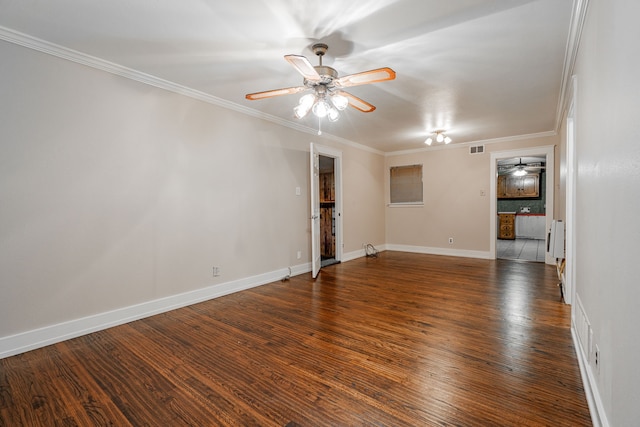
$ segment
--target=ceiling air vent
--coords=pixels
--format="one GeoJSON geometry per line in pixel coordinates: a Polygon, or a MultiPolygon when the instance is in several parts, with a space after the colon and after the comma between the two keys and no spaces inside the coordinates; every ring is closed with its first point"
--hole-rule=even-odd
{"type": "Polygon", "coordinates": [[[476,146],[470,146],[469,149],[469,153],[472,154],[479,154],[484,153],[484,145],[480,145],[476,146]]]}

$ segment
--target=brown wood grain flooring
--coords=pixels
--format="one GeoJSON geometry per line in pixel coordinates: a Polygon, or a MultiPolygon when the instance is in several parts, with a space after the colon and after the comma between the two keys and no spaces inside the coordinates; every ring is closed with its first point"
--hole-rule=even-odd
{"type": "Polygon", "coordinates": [[[134,322],[0,360],[0,426],[455,426],[587,426],[591,424],[569,328],[570,307],[560,303],[554,268],[540,263],[481,260],[383,251],[377,258],[364,258],[324,268],[315,282],[306,274],[134,322]]]}

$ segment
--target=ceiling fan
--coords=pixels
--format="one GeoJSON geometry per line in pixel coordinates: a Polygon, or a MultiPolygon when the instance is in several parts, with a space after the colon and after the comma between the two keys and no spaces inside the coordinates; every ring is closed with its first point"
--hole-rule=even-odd
{"type": "Polygon", "coordinates": [[[541,162],[535,163],[530,163],[528,164],[522,163],[522,158],[520,158],[518,163],[514,165],[506,165],[501,168],[501,172],[508,174],[521,175],[526,175],[530,171],[539,171],[545,169],[545,166],[541,162]]]}
{"type": "Polygon", "coordinates": [[[332,121],[338,120],[339,112],[349,106],[366,113],[374,111],[377,107],[343,90],[344,88],[396,79],[396,73],[391,69],[386,67],[339,77],[337,72],[334,68],[322,65],[322,58],[328,49],[327,44],[317,43],[312,46],[312,50],[319,59],[319,66],[312,66],[306,57],[299,55],[285,55],[285,59],[304,77],[302,86],[271,90],[247,94],[245,99],[254,100],[299,93],[310,90],[312,92],[303,96],[294,110],[295,118],[301,118],[305,116],[311,111],[319,118],[327,117],[332,121]]]}

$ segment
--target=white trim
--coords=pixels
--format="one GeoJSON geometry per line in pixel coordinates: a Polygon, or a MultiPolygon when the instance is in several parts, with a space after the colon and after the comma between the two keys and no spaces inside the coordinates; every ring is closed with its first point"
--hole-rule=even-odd
{"type": "Polygon", "coordinates": [[[604,408],[604,405],[597,386],[597,383],[590,368],[585,355],[579,342],[575,328],[572,322],[571,330],[573,345],[576,352],[582,380],[588,405],[590,411],[593,427],[610,427],[604,408]]]}
{"type": "MultiPolygon", "coordinates": [[[[485,251],[479,251],[441,248],[437,247],[429,247],[408,245],[392,244],[385,244],[383,245],[376,246],[377,252],[389,251],[406,252],[423,254],[451,256],[481,259],[491,259],[489,252],[485,251]]],[[[366,256],[366,251],[361,249],[343,254],[343,262],[349,261],[366,256]]]]}
{"type": "Polygon", "coordinates": [[[450,249],[435,247],[414,246],[410,245],[386,244],[385,246],[387,251],[395,251],[417,253],[423,254],[438,255],[472,258],[485,259],[491,259],[490,253],[486,251],[460,250],[461,249],[450,249]]]}
{"type": "Polygon", "coordinates": [[[406,203],[389,203],[388,202],[387,207],[394,208],[421,208],[425,207],[424,202],[412,202],[414,203],[408,202],[404,202],[406,203]]]}
{"type": "MultiPolygon", "coordinates": [[[[317,129],[271,115],[179,84],[136,70],[37,38],[28,35],[5,27],[0,26],[0,39],[18,45],[48,54],[57,57],[145,84],[162,89],[247,115],[268,121],[298,131],[317,136],[317,129]]],[[[323,132],[323,137],[330,140],[383,156],[384,152],[353,141],[323,132]]]]}
{"type": "Polygon", "coordinates": [[[190,305],[270,283],[280,280],[290,275],[294,276],[310,272],[310,263],[289,267],[258,275],[211,286],[122,308],[61,323],[9,336],[0,337],[0,359],[94,332],[190,305]]]}
{"type": "MultiPolygon", "coordinates": [[[[491,152],[490,175],[490,222],[489,226],[490,246],[489,252],[491,260],[496,258],[496,249],[497,229],[496,225],[497,209],[497,161],[501,159],[542,155],[546,155],[546,204],[545,208],[546,218],[546,230],[549,230],[554,214],[555,169],[555,163],[554,159],[555,145],[543,146],[523,149],[491,152]]],[[[549,254],[545,254],[545,263],[551,265],[555,264],[555,260],[550,258],[549,254]]]]}
{"type": "Polygon", "coordinates": [[[290,276],[296,276],[300,275],[305,274],[311,271],[311,264],[312,263],[308,262],[306,263],[297,265],[290,268],[290,276]]]}
{"type": "MultiPolygon", "coordinates": [[[[341,262],[345,262],[364,257],[368,256],[367,255],[365,248],[343,254],[343,261],[341,262]]],[[[378,252],[379,253],[383,252],[387,250],[387,244],[384,244],[380,245],[374,246],[375,248],[378,252]]]]}
{"type": "Polygon", "coordinates": [[[359,250],[343,253],[343,258],[342,262],[346,262],[360,258],[366,256],[366,251],[363,249],[359,249],[359,250]]]}
{"type": "Polygon", "coordinates": [[[589,0],[574,0],[569,33],[565,50],[565,55],[562,75],[560,95],[558,101],[556,116],[556,133],[560,129],[564,115],[572,98],[571,92],[573,88],[572,79],[580,43],[582,31],[586,18],[589,0]]]}
{"type": "Polygon", "coordinates": [[[576,185],[577,179],[576,154],[577,88],[577,78],[575,75],[572,80],[572,90],[570,95],[571,99],[566,120],[566,170],[565,174],[566,178],[565,183],[565,228],[566,236],[565,257],[566,261],[563,281],[565,300],[568,304],[572,304],[576,296],[576,292],[575,269],[577,249],[576,238],[575,232],[577,223],[576,206],[576,185]]]}

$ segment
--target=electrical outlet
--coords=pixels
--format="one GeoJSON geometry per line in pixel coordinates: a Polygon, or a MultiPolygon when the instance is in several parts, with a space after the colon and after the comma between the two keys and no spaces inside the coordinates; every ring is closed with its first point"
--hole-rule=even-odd
{"type": "Polygon", "coordinates": [[[596,373],[599,373],[600,369],[600,365],[601,363],[599,346],[595,344],[594,361],[596,373]]]}
{"type": "Polygon", "coordinates": [[[454,240],[453,241],[453,237],[449,237],[448,239],[448,243],[451,244],[453,244],[454,240]]]}
{"type": "Polygon", "coordinates": [[[301,259],[301,251],[297,251],[297,259],[301,259]]]}
{"type": "Polygon", "coordinates": [[[214,266],[213,269],[213,276],[216,277],[220,276],[220,267],[218,266],[214,266]]]}

